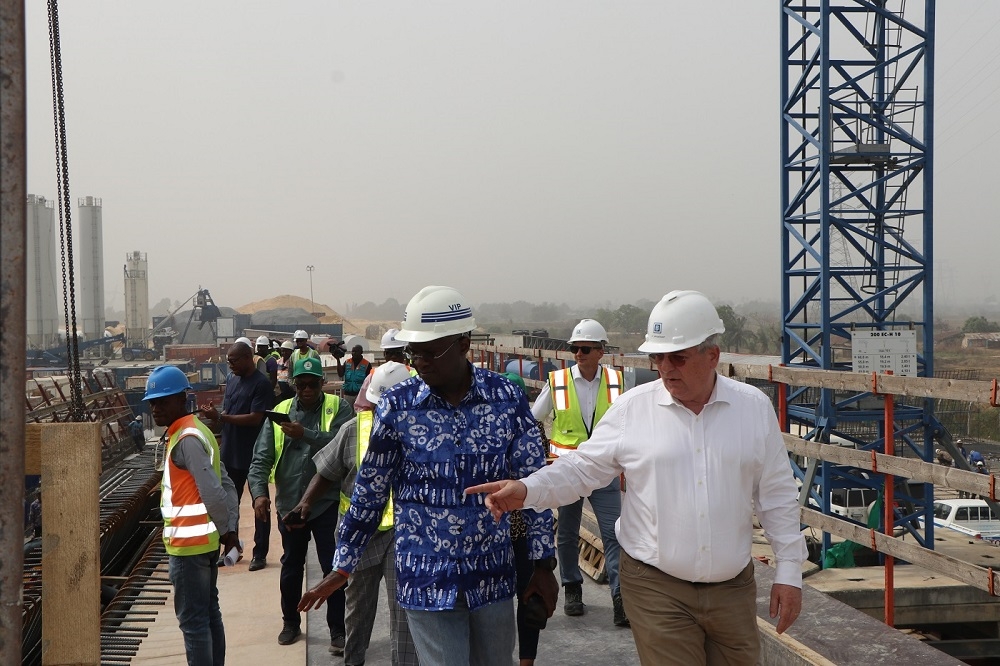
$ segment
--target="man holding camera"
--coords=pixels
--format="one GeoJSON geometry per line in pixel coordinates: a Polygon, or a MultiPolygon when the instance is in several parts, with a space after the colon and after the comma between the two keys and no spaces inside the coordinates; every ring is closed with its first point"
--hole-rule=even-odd
{"type": "MultiPolygon", "coordinates": [[[[283,627],[278,637],[279,644],[286,645],[294,642],[300,634],[300,615],[297,608],[302,592],[305,562],[310,536],[315,538],[317,555],[324,575],[329,573],[336,547],[337,507],[339,496],[335,488],[315,501],[307,518],[293,512],[309,482],[317,472],[312,457],[335,436],[342,425],[354,416],[350,406],[335,395],[326,394],[322,391],[324,376],[319,360],[307,357],[296,361],[291,377],[297,396],[279,403],[268,415],[269,424],[262,429],[256,440],[249,476],[249,483],[256,517],[266,520],[270,514],[269,481],[275,485],[278,528],[282,539],[283,555],[281,561],[280,586],[283,627]],[[293,523],[304,523],[301,529],[288,529],[293,523]]],[[[344,644],[344,597],[342,592],[328,605],[327,618],[331,634],[331,651],[341,655],[344,644]]]]}

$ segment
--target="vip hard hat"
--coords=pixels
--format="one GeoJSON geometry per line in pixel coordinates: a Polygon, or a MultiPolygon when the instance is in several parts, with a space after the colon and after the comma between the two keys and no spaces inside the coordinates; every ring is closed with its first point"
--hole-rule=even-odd
{"type": "Polygon", "coordinates": [[[270,341],[268,337],[261,335],[256,340],[256,346],[270,346],[270,341]]]}
{"type": "Polygon", "coordinates": [[[641,353],[670,353],[693,347],[703,342],[712,335],[724,333],[725,329],[723,323],[711,302],[701,292],[686,290],[669,292],[653,307],[648,320],[645,342],[638,348],[641,353]]]}
{"type": "Polygon", "coordinates": [[[288,340],[285,341],[281,343],[281,348],[284,349],[292,350],[296,349],[295,344],[288,340]]]}
{"type": "Polygon", "coordinates": [[[191,388],[186,375],[177,367],[170,365],[164,365],[154,368],[147,378],[145,394],[143,400],[147,401],[181,393],[191,388]]]}
{"type": "Polygon", "coordinates": [[[592,319],[583,319],[575,326],[571,335],[568,341],[569,343],[578,342],[596,342],[607,343],[608,339],[606,331],[600,323],[592,319]]]}
{"type": "Polygon", "coordinates": [[[309,337],[306,331],[300,329],[296,330],[293,336],[295,340],[306,339],[309,337]]]}
{"type": "Polygon", "coordinates": [[[368,401],[376,405],[383,394],[389,389],[397,384],[410,378],[411,376],[407,367],[401,363],[391,361],[383,364],[378,367],[373,374],[365,395],[368,401]]]}
{"type": "Polygon", "coordinates": [[[313,358],[306,357],[300,359],[295,362],[293,372],[293,378],[303,375],[310,375],[322,378],[324,377],[321,363],[317,360],[313,358]]]}
{"type": "Polygon", "coordinates": [[[401,331],[395,336],[398,341],[422,343],[453,335],[471,332],[476,328],[471,306],[457,290],[444,286],[429,286],[424,288],[411,298],[406,307],[401,331]]]}
{"type": "Polygon", "coordinates": [[[242,343],[253,349],[253,345],[248,337],[240,337],[236,339],[234,344],[242,343]]]}
{"type": "Polygon", "coordinates": [[[396,337],[400,330],[393,328],[391,328],[382,336],[380,346],[382,350],[405,348],[406,344],[407,343],[399,341],[396,337]]]}

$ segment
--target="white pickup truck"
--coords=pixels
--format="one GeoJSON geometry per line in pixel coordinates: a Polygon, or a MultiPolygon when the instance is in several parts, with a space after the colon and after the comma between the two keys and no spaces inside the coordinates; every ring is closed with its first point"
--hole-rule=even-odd
{"type": "Polygon", "coordinates": [[[981,499],[946,499],[934,501],[934,522],[935,526],[948,528],[962,533],[974,538],[988,540],[995,543],[1000,540],[1000,520],[992,511],[985,501],[981,499]]]}

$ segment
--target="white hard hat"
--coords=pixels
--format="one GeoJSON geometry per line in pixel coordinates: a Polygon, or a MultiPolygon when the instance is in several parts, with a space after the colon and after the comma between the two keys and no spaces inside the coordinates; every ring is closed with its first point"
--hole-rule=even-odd
{"type": "Polygon", "coordinates": [[[304,339],[308,339],[308,335],[305,330],[298,329],[300,330],[296,330],[293,336],[295,340],[304,339]]]}
{"type": "Polygon", "coordinates": [[[424,288],[411,298],[406,307],[402,324],[402,330],[395,336],[398,341],[422,343],[453,335],[471,332],[476,328],[471,306],[457,290],[444,286],[429,286],[424,288]]]}
{"type": "Polygon", "coordinates": [[[253,349],[253,345],[248,337],[240,337],[236,339],[234,344],[242,343],[245,344],[252,349],[253,349]]]}
{"type": "Polygon", "coordinates": [[[725,332],[724,325],[712,303],[700,291],[678,291],[669,292],[653,307],[648,320],[645,342],[637,349],[641,352],[650,353],[670,353],[693,347],[703,342],[712,335],[725,332]]]}
{"type": "Polygon", "coordinates": [[[383,394],[390,388],[411,377],[407,367],[401,363],[390,361],[379,366],[374,372],[366,392],[366,397],[369,402],[377,404],[383,394]]]}
{"type": "Polygon", "coordinates": [[[605,343],[609,340],[606,331],[600,323],[592,319],[582,319],[574,328],[568,342],[598,342],[605,343]]]}
{"type": "Polygon", "coordinates": [[[256,346],[270,346],[270,341],[268,337],[261,335],[256,340],[256,346]]]}
{"type": "Polygon", "coordinates": [[[281,348],[286,349],[293,350],[296,348],[293,342],[287,340],[283,342],[282,341],[281,348]]]}
{"type": "Polygon", "coordinates": [[[405,347],[407,344],[396,339],[396,335],[400,332],[395,328],[391,328],[382,336],[380,346],[382,350],[393,349],[397,349],[405,347]]]}

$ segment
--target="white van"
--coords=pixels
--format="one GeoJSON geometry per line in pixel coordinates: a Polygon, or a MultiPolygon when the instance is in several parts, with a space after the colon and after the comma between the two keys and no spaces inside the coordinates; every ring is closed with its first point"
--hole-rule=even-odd
{"type": "Polygon", "coordinates": [[[980,499],[948,499],[935,501],[934,506],[934,522],[936,526],[948,528],[976,538],[1000,537],[1000,521],[984,500],[980,499]]]}

